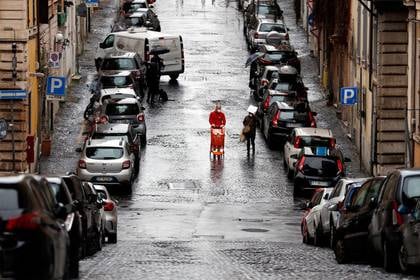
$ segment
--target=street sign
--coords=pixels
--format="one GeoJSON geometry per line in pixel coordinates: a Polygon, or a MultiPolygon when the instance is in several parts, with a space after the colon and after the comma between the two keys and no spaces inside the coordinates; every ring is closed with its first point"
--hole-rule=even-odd
{"type": "Polygon", "coordinates": [[[60,68],[60,56],[59,52],[51,52],[49,55],[49,67],[53,69],[57,69],[60,68]]]}
{"type": "Polygon", "coordinates": [[[47,87],[46,91],[47,99],[50,100],[60,100],[60,101],[64,100],[65,96],[66,86],[66,77],[59,77],[49,76],[47,79],[47,87]]]}
{"type": "Polygon", "coordinates": [[[17,90],[11,89],[13,90],[0,90],[0,100],[11,100],[26,99],[27,97],[27,91],[25,90],[17,90]]]}
{"type": "Polygon", "coordinates": [[[86,0],[85,2],[87,7],[98,7],[99,5],[99,0],[86,0]]]}
{"type": "Polygon", "coordinates": [[[356,87],[342,87],[340,91],[340,96],[341,104],[344,105],[353,105],[357,103],[358,92],[358,88],[356,87]]]}
{"type": "Polygon", "coordinates": [[[4,139],[7,135],[8,124],[5,119],[0,119],[0,140],[4,139]]]}

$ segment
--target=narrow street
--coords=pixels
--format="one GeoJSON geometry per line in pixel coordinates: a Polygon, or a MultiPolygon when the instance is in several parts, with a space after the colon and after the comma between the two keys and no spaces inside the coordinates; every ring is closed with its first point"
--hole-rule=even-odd
{"type": "MultiPolygon", "coordinates": [[[[81,261],[81,279],[299,279],[401,279],[402,275],[385,273],[382,269],[364,265],[337,265],[332,250],[302,244],[300,229],[302,200],[293,200],[293,185],[287,178],[283,168],[281,151],[269,150],[263,137],[258,131],[255,155],[247,156],[245,144],[239,142],[239,136],[248,105],[254,103],[248,88],[249,68],[244,67],[248,53],[243,32],[243,20],[236,1],[215,0],[211,1],[178,0],[158,1],[155,8],[160,20],[163,32],[182,35],[184,41],[186,72],[180,76],[177,83],[170,83],[167,77],[162,78],[161,85],[168,93],[170,101],[152,106],[145,104],[148,133],[147,145],[141,156],[140,171],[131,195],[122,195],[114,191],[119,202],[118,244],[108,244],[94,256],[81,261]],[[208,152],[210,139],[208,117],[217,100],[221,100],[223,110],[227,117],[226,155],[223,161],[210,161],[208,152]]],[[[118,8],[113,0],[102,0],[100,9],[93,15],[92,30],[84,54],[80,60],[82,79],[79,84],[73,86],[55,124],[52,156],[42,159],[41,174],[60,174],[75,170],[79,154],[74,150],[82,144],[83,112],[90,98],[88,86],[95,75],[94,59],[97,46],[109,31],[118,8]]],[[[295,46],[302,63],[302,72],[313,110],[317,112],[318,126],[331,128],[340,147],[352,161],[347,167],[348,177],[358,177],[366,175],[360,171],[358,155],[336,117],[334,108],[327,107],[325,98],[319,85],[316,61],[311,57],[303,30],[296,26],[292,0],[278,0],[291,33],[291,43],[295,46]]]]}

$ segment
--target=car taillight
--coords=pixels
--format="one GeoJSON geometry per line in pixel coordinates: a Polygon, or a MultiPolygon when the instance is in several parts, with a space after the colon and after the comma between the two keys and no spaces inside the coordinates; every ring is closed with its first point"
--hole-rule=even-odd
{"type": "Polygon", "coordinates": [[[104,207],[104,211],[111,211],[113,210],[115,206],[113,201],[109,201],[105,203],[104,207]]]}
{"type": "Polygon", "coordinates": [[[137,115],[137,120],[141,122],[143,122],[145,119],[144,113],[141,113],[137,115]]]}
{"type": "Polygon", "coordinates": [[[302,138],[298,136],[295,138],[294,147],[295,148],[297,149],[300,148],[302,140],[302,138]]]}
{"type": "Polygon", "coordinates": [[[309,114],[310,126],[314,128],[316,128],[316,122],[314,117],[312,113],[312,112],[307,113],[309,114]]]}
{"type": "Polygon", "coordinates": [[[108,116],[104,115],[100,117],[99,122],[99,123],[104,124],[108,122],[109,120],[108,116]]]}
{"type": "Polygon", "coordinates": [[[40,224],[40,218],[37,212],[32,212],[30,213],[22,214],[21,216],[14,218],[9,219],[7,222],[6,227],[5,226],[6,231],[25,230],[37,230],[40,224]]]}
{"type": "Polygon", "coordinates": [[[127,160],[123,162],[122,165],[122,169],[129,169],[131,165],[131,164],[130,160],[127,160]]]}
{"type": "Polygon", "coordinates": [[[334,138],[330,138],[329,143],[329,147],[331,148],[335,148],[335,146],[336,142],[334,138]]]}
{"type": "Polygon", "coordinates": [[[268,110],[270,104],[271,96],[268,96],[265,101],[263,105],[264,110],[268,110]]]}
{"type": "Polygon", "coordinates": [[[303,170],[304,165],[305,161],[305,156],[302,156],[302,157],[298,163],[297,166],[297,170],[302,172],[303,170]]]}
{"type": "Polygon", "coordinates": [[[278,110],[276,114],[274,116],[272,120],[272,125],[273,127],[277,127],[278,125],[278,121],[280,117],[280,110],[278,110]]]}
{"type": "Polygon", "coordinates": [[[342,173],[344,169],[343,170],[343,165],[340,159],[338,159],[337,162],[338,173],[342,173]]]}
{"type": "Polygon", "coordinates": [[[398,211],[398,206],[399,208],[398,202],[394,200],[392,203],[392,221],[394,226],[401,225],[404,223],[404,220],[402,216],[398,211]]]}
{"type": "Polygon", "coordinates": [[[87,168],[86,163],[84,160],[79,160],[79,161],[78,165],[80,169],[86,169],[87,168]]]}

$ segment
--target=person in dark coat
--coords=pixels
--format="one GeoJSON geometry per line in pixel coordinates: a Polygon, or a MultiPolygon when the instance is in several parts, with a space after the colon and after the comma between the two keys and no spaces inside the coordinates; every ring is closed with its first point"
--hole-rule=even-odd
{"type": "Polygon", "coordinates": [[[154,103],[154,100],[155,96],[159,94],[159,88],[160,78],[162,66],[163,66],[162,61],[159,56],[155,54],[156,55],[153,55],[148,66],[146,77],[147,78],[148,92],[147,102],[154,103]]]}
{"type": "Polygon", "coordinates": [[[247,151],[249,155],[250,149],[251,144],[253,153],[255,153],[255,142],[257,123],[257,119],[254,113],[249,112],[249,114],[244,118],[243,123],[245,131],[244,130],[244,135],[247,142],[247,151]]]}

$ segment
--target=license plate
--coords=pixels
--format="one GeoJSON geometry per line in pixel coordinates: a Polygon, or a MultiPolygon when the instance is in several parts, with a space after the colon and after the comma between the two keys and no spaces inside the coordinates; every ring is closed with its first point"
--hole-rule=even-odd
{"type": "Polygon", "coordinates": [[[329,182],[321,181],[311,181],[311,185],[322,186],[329,186],[329,182]]]}
{"type": "Polygon", "coordinates": [[[113,179],[110,177],[97,177],[96,180],[100,182],[111,182],[113,179]]]}

